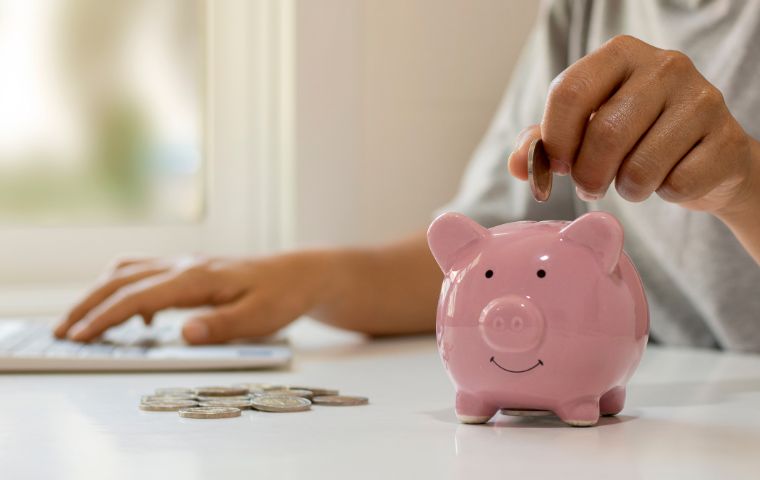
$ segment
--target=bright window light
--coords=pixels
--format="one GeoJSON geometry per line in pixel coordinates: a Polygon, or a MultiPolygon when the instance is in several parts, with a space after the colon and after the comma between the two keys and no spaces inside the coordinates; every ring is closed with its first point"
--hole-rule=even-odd
{"type": "Polygon", "coordinates": [[[49,0],[43,1],[5,0],[0,1],[0,122],[0,224],[182,223],[199,221],[203,215],[205,178],[203,125],[204,34],[203,1],[197,0],[49,0]]]}

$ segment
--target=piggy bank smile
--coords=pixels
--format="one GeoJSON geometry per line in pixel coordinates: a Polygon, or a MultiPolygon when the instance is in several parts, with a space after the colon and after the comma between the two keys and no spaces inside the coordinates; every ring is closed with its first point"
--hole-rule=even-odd
{"type": "Polygon", "coordinates": [[[525,373],[530,371],[540,366],[544,365],[543,361],[539,358],[534,365],[526,369],[518,370],[514,370],[506,368],[499,364],[496,360],[494,356],[491,356],[490,362],[498,368],[506,372],[513,373],[525,373]]]}

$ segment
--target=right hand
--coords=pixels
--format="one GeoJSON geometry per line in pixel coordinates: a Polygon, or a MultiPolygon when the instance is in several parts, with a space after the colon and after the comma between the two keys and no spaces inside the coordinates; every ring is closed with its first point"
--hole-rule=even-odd
{"type": "Polygon", "coordinates": [[[219,258],[211,259],[188,257],[175,260],[165,259],[128,259],[117,261],[106,273],[103,278],[67,315],[54,330],[56,337],[86,342],[94,339],[111,327],[121,323],[135,315],[141,315],[147,325],[158,311],[171,308],[213,307],[208,311],[197,314],[184,324],[182,334],[186,341],[192,344],[219,343],[238,338],[249,338],[269,335],[306,313],[319,303],[329,287],[331,256],[323,252],[299,252],[266,258],[219,258]]]}
{"type": "MultiPolygon", "coordinates": [[[[509,171],[518,178],[527,180],[528,147],[534,139],[541,137],[553,171],[571,175],[579,198],[588,201],[601,199],[613,183],[621,197],[632,202],[641,202],[655,192],[663,199],[689,209],[708,212],[722,219],[730,216],[748,220],[747,230],[757,227],[757,172],[760,168],[760,142],[750,137],[729,110],[720,91],[705,78],[685,54],[657,48],[633,37],[623,35],[614,38],[570,66],[552,81],[540,125],[529,126],[519,135],[517,146],[509,160],[509,171]]],[[[757,238],[751,238],[749,247],[758,247],[757,238]]]]}

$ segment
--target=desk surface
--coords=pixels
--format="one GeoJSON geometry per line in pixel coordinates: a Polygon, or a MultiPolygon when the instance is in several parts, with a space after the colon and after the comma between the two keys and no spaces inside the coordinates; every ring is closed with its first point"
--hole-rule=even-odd
{"type": "Polygon", "coordinates": [[[154,374],[0,375],[0,478],[96,478],[144,479],[162,477],[187,480],[199,478],[478,478],[606,478],[629,479],[650,478],[760,478],[760,356],[727,355],[703,351],[649,349],[630,386],[627,406],[619,417],[603,419],[597,428],[571,428],[554,419],[526,419],[498,416],[486,426],[458,425],[453,413],[453,389],[439,361],[432,336],[367,342],[354,335],[332,332],[305,321],[291,330],[297,358],[288,371],[154,374]],[[281,414],[246,412],[240,418],[210,421],[182,419],[174,413],[146,413],[137,409],[140,396],[158,387],[237,383],[245,381],[325,386],[371,397],[371,406],[335,408],[321,407],[305,413],[281,414]]]}

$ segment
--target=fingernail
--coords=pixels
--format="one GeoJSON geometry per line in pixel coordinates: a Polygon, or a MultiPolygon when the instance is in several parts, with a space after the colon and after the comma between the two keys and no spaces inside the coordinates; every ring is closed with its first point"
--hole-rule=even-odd
{"type": "Polygon", "coordinates": [[[86,326],[82,325],[76,325],[70,329],[68,333],[67,337],[72,340],[77,341],[84,340],[86,331],[86,326]]]}
{"type": "Polygon", "coordinates": [[[561,160],[557,159],[550,159],[551,168],[553,172],[559,175],[564,176],[570,174],[570,169],[569,164],[561,160]]]}
{"type": "Polygon", "coordinates": [[[578,197],[580,199],[587,202],[594,201],[601,199],[603,195],[589,193],[576,186],[575,190],[578,197]]]}
{"type": "Polygon", "coordinates": [[[202,342],[208,339],[209,334],[209,330],[207,325],[203,322],[199,320],[192,320],[185,324],[184,330],[185,338],[191,342],[202,342]]]}
{"type": "Polygon", "coordinates": [[[522,144],[523,143],[522,141],[525,135],[526,135],[530,129],[526,128],[522,130],[521,130],[515,138],[514,144],[513,146],[513,150],[517,150],[522,144]]]}

